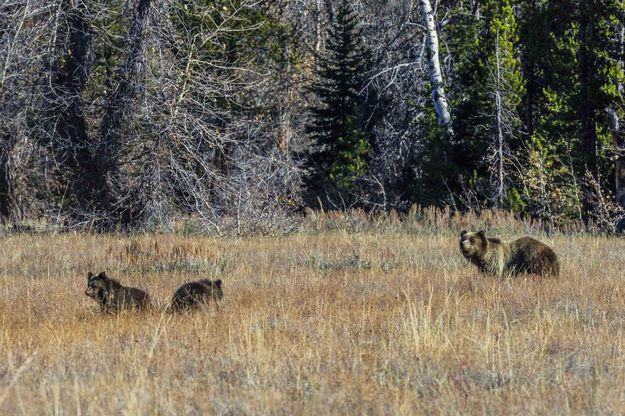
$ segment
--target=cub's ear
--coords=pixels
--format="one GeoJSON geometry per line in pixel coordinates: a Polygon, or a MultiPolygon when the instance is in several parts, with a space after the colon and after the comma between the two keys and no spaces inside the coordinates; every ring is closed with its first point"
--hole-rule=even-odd
{"type": "Polygon", "coordinates": [[[107,277],[104,271],[100,272],[96,277],[96,278],[103,279],[107,278],[107,277]]]}
{"type": "Polygon", "coordinates": [[[221,279],[217,279],[219,280],[215,280],[214,283],[215,286],[221,289],[222,281],[221,279]]]}
{"type": "Polygon", "coordinates": [[[92,272],[90,270],[87,274],[87,281],[90,282],[92,281],[94,276],[92,272]]]}
{"type": "Polygon", "coordinates": [[[482,230],[477,233],[477,235],[482,239],[486,239],[485,232],[486,231],[482,230]]]}
{"type": "Polygon", "coordinates": [[[467,234],[467,231],[466,230],[462,230],[460,234],[462,238],[463,237],[467,234]]]}

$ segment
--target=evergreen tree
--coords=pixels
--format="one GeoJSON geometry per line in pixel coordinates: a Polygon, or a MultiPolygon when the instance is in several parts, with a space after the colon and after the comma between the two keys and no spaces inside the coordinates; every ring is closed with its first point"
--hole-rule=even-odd
{"type": "Polygon", "coordinates": [[[354,204],[358,186],[358,180],[365,175],[372,147],[371,138],[371,127],[367,124],[371,112],[370,101],[361,92],[369,71],[371,61],[370,52],[363,41],[362,28],[358,26],[357,17],[348,0],[342,0],[336,12],[335,19],[328,34],[326,51],[319,59],[312,90],[318,99],[318,104],[311,109],[312,117],[306,129],[315,144],[310,156],[312,172],[309,179],[308,188],[312,202],[317,197],[326,198],[335,205],[339,200],[344,207],[354,204]]]}
{"type": "Polygon", "coordinates": [[[574,151],[578,141],[578,122],[573,104],[578,87],[576,72],[576,38],[571,26],[573,5],[569,2],[551,2],[544,0],[533,0],[522,4],[520,16],[520,40],[519,47],[522,57],[522,66],[527,88],[524,96],[522,117],[527,130],[525,154],[520,154],[523,164],[523,197],[530,215],[548,219],[558,222],[573,218],[579,219],[581,214],[579,181],[575,177],[572,165],[575,161],[574,151]]]}
{"type": "Polygon", "coordinates": [[[444,138],[432,123],[432,114],[425,120],[427,139],[423,150],[422,171],[415,200],[425,205],[439,204],[452,194],[467,202],[466,196],[471,195],[472,208],[476,204],[490,206],[507,207],[518,204],[511,167],[512,155],[520,145],[520,122],[518,112],[524,86],[518,54],[515,50],[518,34],[517,25],[510,0],[484,0],[471,14],[462,9],[454,10],[449,22],[442,34],[450,54],[454,59],[448,78],[447,89],[453,114],[454,135],[444,138]]]}
{"type": "MultiPolygon", "coordinates": [[[[524,100],[524,122],[529,131],[527,178],[535,178],[527,184],[526,197],[532,215],[546,215],[563,221],[585,217],[593,207],[588,188],[583,185],[588,171],[598,180],[612,177],[611,144],[604,112],[605,108],[621,99],[617,90],[619,73],[615,50],[618,26],[624,7],[622,2],[613,0],[570,0],[559,2],[534,0],[522,3],[520,16],[521,24],[520,48],[523,62],[523,74],[528,83],[524,100]],[[540,160],[539,165],[530,162],[540,160]],[[540,195],[534,193],[540,188],[540,195]]],[[[611,182],[601,184],[608,190],[613,189],[611,182]]]]}

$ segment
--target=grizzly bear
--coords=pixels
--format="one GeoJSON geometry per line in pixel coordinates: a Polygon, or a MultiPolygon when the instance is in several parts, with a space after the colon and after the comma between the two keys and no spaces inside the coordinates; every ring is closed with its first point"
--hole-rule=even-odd
{"type": "Polygon", "coordinates": [[[213,281],[206,279],[197,281],[188,282],[180,286],[174,293],[171,303],[171,307],[173,311],[178,312],[183,310],[197,307],[201,305],[208,305],[211,298],[215,303],[218,310],[217,300],[223,299],[222,282],[220,279],[213,281]]]}
{"type": "Polygon", "coordinates": [[[459,243],[460,249],[465,258],[478,267],[481,272],[497,276],[512,275],[520,273],[527,273],[545,276],[550,275],[559,276],[560,266],[557,255],[550,247],[539,241],[530,237],[524,237],[511,241],[503,241],[498,238],[487,238],[484,231],[474,232],[462,231],[459,243]]]}
{"type": "Polygon", "coordinates": [[[138,288],[122,286],[117,280],[107,277],[104,271],[96,275],[88,271],[87,280],[87,287],[85,294],[98,302],[102,312],[112,313],[116,313],[126,309],[144,309],[148,307],[150,300],[148,293],[138,288]]]}

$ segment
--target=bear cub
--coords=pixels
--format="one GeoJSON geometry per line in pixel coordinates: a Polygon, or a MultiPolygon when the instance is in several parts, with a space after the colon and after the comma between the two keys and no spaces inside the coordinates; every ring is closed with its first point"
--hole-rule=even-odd
{"type": "Polygon", "coordinates": [[[218,308],[217,300],[223,299],[222,284],[221,279],[213,281],[206,279],[197,281],[188,282],[180,286],[174,293],[171,303],[171,307],[173,311],[178,312],[187,309],[195,308],[204,305],[208,305],[211,299],[215,302],[216,307],[218,308]]]}
{"type": "Polygon", "coordinates": [[[110,278],[106,276],[105,271],[93,276],[93,273],[88,272],[87,279],[87,288],[84,293],[98,302],[102,312],[116,313],[126,309],[144,309],[149,305],[150,299],[148,293],[140,289],[121,285],[119,281],[110,278]]]}
{"type": "Polygon", "coordinates": [[[559,259],[553,249],[541,242],[530,237],[523,237],[510,241],[503,241],[498,238],[486,237],[485,231],[473,232],[462,231],[459,242],[460,250],[465,258],[478,267],[481,272],[488,274],[500,276],[522,273],[529,273],[544,276],[558,276],[560,269],[559,259]]]}

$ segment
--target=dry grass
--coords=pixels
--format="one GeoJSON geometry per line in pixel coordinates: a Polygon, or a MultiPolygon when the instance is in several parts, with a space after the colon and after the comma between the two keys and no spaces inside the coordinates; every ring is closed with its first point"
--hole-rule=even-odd
{"type": "Polygon", "coordinates": [[[503,281],[479,275],[458,253],[456,236],[451,231],[424,234],[392,229],[385,232],[348,233],[340,230],[273,238],[217,239],[176,235],[104,236],[81,235],[13,236],[0,239],[0,414],[424,414],[540,414],[621,413],[625,393],[625,240],[599,237],[541,236],[561,255],[562,276],[556,280],[515,279],[503,281]],[[165,303],[180,283],[202,277],[222,277],[225,297],[220,311],[210,310],[177,317],[161,313],[127,313],[117,317],[98,315],[95,303],[84,295],[87,270],[104,270],[124,283],[147,289],[160,306],[165,303]]]}

